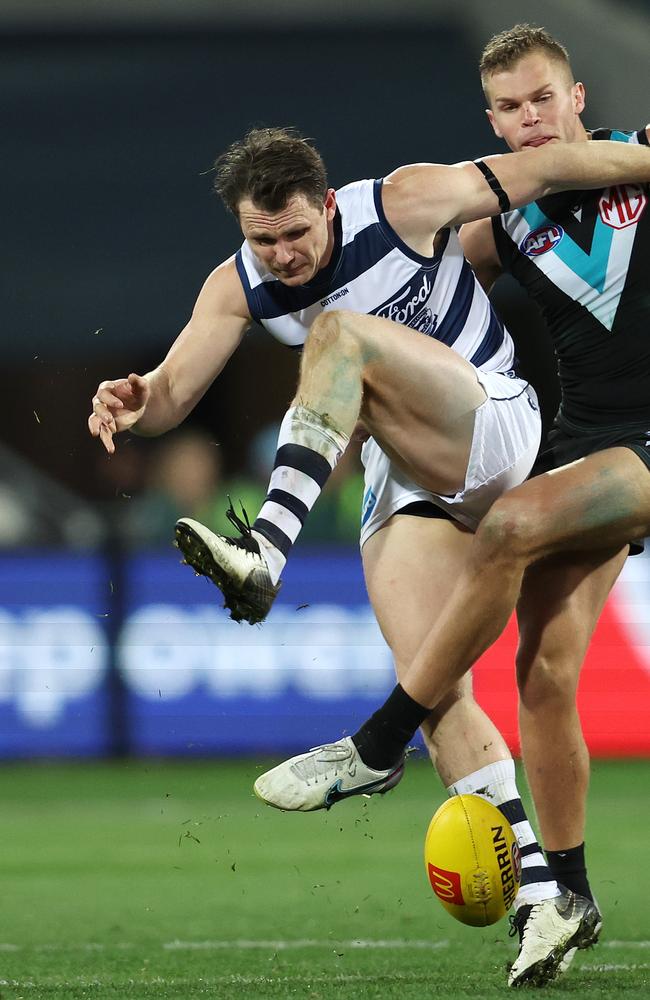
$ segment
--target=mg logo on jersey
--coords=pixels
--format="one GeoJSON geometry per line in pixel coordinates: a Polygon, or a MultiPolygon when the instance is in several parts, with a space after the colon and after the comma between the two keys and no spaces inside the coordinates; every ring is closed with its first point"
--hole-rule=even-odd
{"type": "Polygon", "coordinates": [[[461,906],[465,904],[461,887],[460,873],[448,871],[434,865],[428,862],[428,873],[431,885],[434,892],[441,900],[447,903],[452,903],[461,906]]]}
{"type": "Polygon", "coordinates": [[[564,235],[564,230],[559,225],[549,224],[540,227],[529,233],[522,241],[519,248],[521,252],[530,257],[536,257],[546,253],[554,249],[559,243],[564,235]]]}
{"type": "Polygon", "coordinates": [[[647,197],[642,187],[636,184],[624,184],[608,188],[601,197],[599,203],[599,211],[602,221],[607,225],[616,229],[622,229],[636,223],[646,207],[647,197]]]}

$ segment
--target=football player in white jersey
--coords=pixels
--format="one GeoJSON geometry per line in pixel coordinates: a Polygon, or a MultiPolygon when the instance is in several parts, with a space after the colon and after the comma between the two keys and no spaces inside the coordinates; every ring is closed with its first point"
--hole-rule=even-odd
{"type": "MultiPolygon", "coordinates": [[[[363,555],[370,596],[400,673],[442,611],[449,583],[465,566],[470,536],[465,526],[475,526],[498,494],[526,477],[537,449],[539,421],[533,392],[503,363],[490,371],[489,360],[501,350],[506,336],[489,322],[474,364],[433,336],[427,336],[385,318],[326,308],[326,294],[306,340],[297,396],[281,427],[278,462],[266,504],[251,528],[239,522],[242,539],[225,539],[184,518],[177,535],[188,560],[222,587],[235,617],[260,620],[271,605],[287,552],[359,419],[380,447],[376,482],[385,518],[364,545],[363,555]],[[417,499],[423,490],[455,519],[439,519],[395,513],[408,503],[409,489],[417,499]]],[[[380,185],[378,212],[398,246],[433,271],[440,270],[455,227],[560,190],[650,179],[650,159],[644,150],[601,142],[598,149],[566,146],[450,166],[420,165],[399,168],[380,185]]],[[[129,429],[147,435],[160,434],[181,422],[212,383],[240,341],[252,317],[251,301],[258,294],[234,257],[220,265],[206,281],[189,322],[162,363],[149,374],[102,382],[93,398],[89,428],[111,454],[116,433],[129,429]]],[[[238,216],[247,246],[260,266],[263,286],[272,281],[289,293],[307,290],[307,304],[286,314],[306,321],[321,277],[333,278],[338,262],[336,197],[310,155],[299,158],[310,146],[295,137],[269,131],[262,186],[252,189],[246,176],[229,193],[222,183],[222,194],[238,216]]],[[[456,793],[464,781],[490,787],[494,802],[511,818],[528,862],[521,900],[531,905],[561,899],[562,926],[534,961],[523,959],[512,984],[537,980],[544,965],[571,940],[581,945],[592,939],[597,912],[591,903],[560,892],[545,864],[516,792],[513,763],[503,741],[472,700],[468,683],[462,679],[428,719],[421,715],[421,704],[398,685],[392,697],[393,713],[426,728],[443,782],[456,793]]],[[[402,757],[383,769],[360,759],[351,739],[344,746],[328,747],[307,766],[306,785],[316,785],[333,758],[356,762],[323,800],[300,805],[275,802],[284,808],[317,808],[359,791],[385,791],[401,778],[402,757]]],[[[457,299],[442,287],[434,291],[451,316],[446,330],[451,339],[467,318],[457,299]]],[[[264,129],[231,148],[231,161],[252,162],[250,142],[265,146],[264,129]]],[[[455,279],[469,310],[482,301],[459,270],[455,279]]],[[[267,787],[257,791],[271,802],[267,787]]]]}

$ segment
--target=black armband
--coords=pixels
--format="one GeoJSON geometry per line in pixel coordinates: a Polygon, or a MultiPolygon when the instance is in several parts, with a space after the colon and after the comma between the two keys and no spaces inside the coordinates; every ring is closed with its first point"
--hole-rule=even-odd
{"type": "Polygon", "coordinates": [[[510,201],[506,193],[497,178],[492,171],[482,159],[477,159],[473,161],[484,176],[489,186],[498,199],[501,213],[507,213],[510,209],[510,201]]]}

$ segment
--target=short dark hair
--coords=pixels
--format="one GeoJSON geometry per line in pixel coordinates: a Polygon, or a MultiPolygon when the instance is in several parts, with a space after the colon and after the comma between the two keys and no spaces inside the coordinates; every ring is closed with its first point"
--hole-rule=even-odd
{"type": "Polygon", "coordinates": [[[275,127],[253,129],[242,139],[232,144],[215,162],[214,188],[230,211],[237,217],[241,199],[248,198],[258,207],[270,212],[280,211],[295,193],[304,194],[308,201],[317,207],[322,207],[328,188],[326,170],[320,154],[296,129],[275,127]]]}
{"type": "Polygon", "coordinates": [[[533,51],[542,51],[554,60],[563,64],[572,80],[573,76],[568,53],[565,47],[548,32],[544,28],[523,23],[493,36],[484,48],[479,65],[483,89],[487,96],[487,80],[494,73],[512,69],[521,58],[533,51]]]}

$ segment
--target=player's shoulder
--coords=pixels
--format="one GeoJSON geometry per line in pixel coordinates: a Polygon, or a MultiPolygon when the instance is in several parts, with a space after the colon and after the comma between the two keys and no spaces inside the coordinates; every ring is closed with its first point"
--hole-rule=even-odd
{"type": "Polygon", "coordinates": [[[200,294],[200,299],[213,306],[218,303],[220,312],[224,311],[242,318],[249,318],[250,314],[240,271],[237,262],[237,255],[233,255],[215,267],[207,277],[200,294]]]}
{"type": "Polygon", "coordinates": [[[342,198],[349,199],[364,197],[372,188],[376,182],[374,178],[367,178],[363,179],[357,180],[348,183],[336,189],[336,195],[338,201],[342,198]]]}
{"type": "Polygon", "coordinates": [[[347,243],[352,235],[360,230],[377,223],[379,217],[378,212],[378,201],[380,197],[381,180],[367,179],[361,179],[347,184],[336,190],[336,197],[337,205],[341,215],[343,234],[343,245],[347,243]]]}
{"type": "Polygon", "coordinates": [[[236,254],[234,254],[213,268],[205,282],[212,287],[220,287],[227,288],[235,285],[238,279],[238,274],[236,260],[236,254]]]}
{"type": "Polygon", "coordinates": [[[373,206],[375,199],[375,188],[382,183],[373,179],[365,178],[367,179],[356,180],[336,189],[336,198],[338,207],[342,210],[346,209],[349,211],[358,211],[362,210],[368,206],[373,206]]]}

